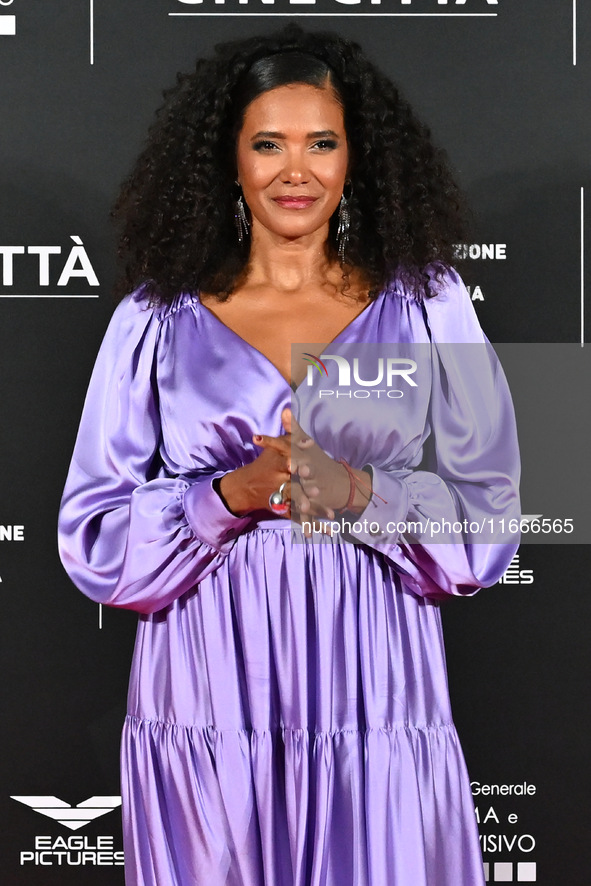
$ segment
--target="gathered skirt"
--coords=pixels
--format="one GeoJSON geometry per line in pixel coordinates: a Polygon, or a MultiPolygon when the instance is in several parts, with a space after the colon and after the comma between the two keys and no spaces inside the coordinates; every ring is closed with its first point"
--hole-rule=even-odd
{"type": "Polygon", "coordinates": [[[323,538],[305,543],[288,527],[277,528],[271,521],[239,537],[224,563],[193,590],[159,613],[140,617],[130,684],[128,715],[121,744],[126,886],[484,886],[484,876],[470,785],[450,710],[439,605],[410,592],[388,560],[373,549],[323,538]]]}

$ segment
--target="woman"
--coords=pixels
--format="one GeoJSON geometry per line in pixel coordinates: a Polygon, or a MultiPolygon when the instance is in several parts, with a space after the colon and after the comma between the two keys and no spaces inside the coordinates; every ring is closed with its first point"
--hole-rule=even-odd
{"type": "Polygon", "coordinates": [[[459,196],[442,155],[391,84],[349,43],[331,34],[308,34],[291,27],[277,34],[219,47],[215,59],[199,61],[194,75],[180,76],[118,201],[127,292],[109,327],[93,374],[62,506],[60,525],[62,559],[74,582],[94,600],[140,612],[122,751],[126,878],[134,886],[473,886],[484,881],[469,784],[449,707],[437,598],[470,593],[497,580],[511,559],[515,544],[485,544],[468,529],[437,545],[428,535],[428,521],[518,516],[516,443],[511,407],[501,373],[491,364],[469,298],[451,263],[462,232],[459,196]],[[364,427],[337,405],[314,401],[305,359],[291,360],[291,342],[331,342],[331,367],[357,343],[402,344],[408,372],[417,371],[416,395],[372,410],[364,427]],[[413,537],[381,529],[392,520],[427,520],[413,537]],[[466,366],[447,342],[481,344],[466,366]],[[430,355],[411,364],[414,342],[430,355]],[[351,524],[346,542],[338,521],[351,524]]]}

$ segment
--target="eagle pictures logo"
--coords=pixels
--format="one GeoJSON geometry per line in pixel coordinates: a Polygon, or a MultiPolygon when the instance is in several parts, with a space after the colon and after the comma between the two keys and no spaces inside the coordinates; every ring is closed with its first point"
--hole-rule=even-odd
{"type": "MultiPolygon", "coordinates": [[[[74,835],[53,837],[37,835],[34,839],[34,848],[20,851],[20,865],[49,866],[120,866],[124,864],[124,852],[115,848],[113,835],[99,836],[74,835]]],[[[110,813],[121,805],[121,796],[93,796],[74,806],[54,796],[32,796],[12,795],[11,798],[28,807],[35,812],[56,822],[72,831],[76,831],[88,825],[92,821],[110,813]]]]}

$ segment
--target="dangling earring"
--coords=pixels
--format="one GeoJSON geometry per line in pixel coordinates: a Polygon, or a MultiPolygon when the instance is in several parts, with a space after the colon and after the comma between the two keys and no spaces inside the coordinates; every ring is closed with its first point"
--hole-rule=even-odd
{"type": "Polygon", "coordinates": [[[349,201],[351,198],[352,188],[349,182],[349,189],[350,187],[349,197],[346,198],[344,192],[341,197],[338,212],[337,245],[337,250],[341,265],[345,265],[345,254],[349,239],[350,219],[349,201]]]}
{"type": "MultiPolygon", "coordinates": [[[[241,192],[235,203],[235,211],[234,216],[237,232],[239,244],[241,244],[248,238],[250,226],[246,215],[242,192],[241,192]]],[[[239,181],[235,184],[240,187],[239,181]]]]}

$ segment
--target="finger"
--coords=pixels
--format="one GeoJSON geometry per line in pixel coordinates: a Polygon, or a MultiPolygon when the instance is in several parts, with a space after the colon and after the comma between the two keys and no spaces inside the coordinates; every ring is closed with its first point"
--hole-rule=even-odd
{"type": "Polygon", "coordinates": [[[253,435],[252,439],[255,445],[263,449],[271,449],[285,455],[289,455],[291,450],[291,443],[289,437],[285,435],[274,437],[266,435],[253,435]]]}
{"type": "Polygon", "coordinates": [[[312,445],[314,441],[306,434],[293,416],[293,414],[289,408],[283,410],[281,417],[285,431],[293,437],[293,442],[299,443],[305,441],[307,445],[311,445],[307,442],[310,441],[312,445]]]}
{"type": "Polygon", "coordinates": [[[310,500],[318,498],[320,494],[320,490],[318,486],[314,485],[302,484],[302,488],[303,488],[306,495],[310,500]]]}
{"type": "Polygon", "coordinates": [[[297,473],[302,487],[307,497],[311,499],[316,498],[321,494],[321,490],[318,484],[318,479],[312,466],[308,464],[300,465],[299,464],[297,473]]]}
{"type": "Polygon", "coordinates": [[[282,411],[281,418],[283,426],[287,434],[292,434],[292,423],[296,421],[293,419],[291,409],[287,408],[282,411]]]}
{"type": "Polygon", "coordinates": [[[300,523],[304,522],[308,524],[319,520],[323,522],[327,520],[332,521],[335,517],[334,509],[323,506],[313,500],[308,491],[303,489],[299,483],[292,483],[291,487],[292,519],[297,519],[300,523]]]}
{"type": "Polygon", "coordinates": [[[296,482],[290,483],[290,498],[292,505],[292,509],[299,514],[300,512],[307,513],[310,508],[310,503],[300,484],[296,482]]]}
{"type": "Polygon", "coordinates": [[[297,469],[299,477],[305,479],[310,479],[311,470],[310,466],[307,462],[303,464],[299,464],[297,469]]]}

